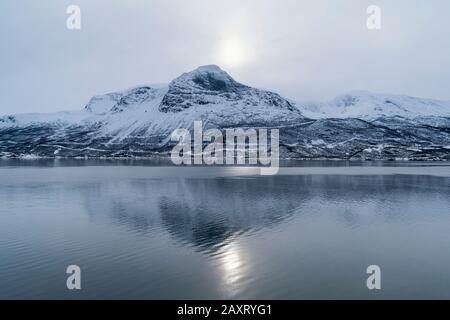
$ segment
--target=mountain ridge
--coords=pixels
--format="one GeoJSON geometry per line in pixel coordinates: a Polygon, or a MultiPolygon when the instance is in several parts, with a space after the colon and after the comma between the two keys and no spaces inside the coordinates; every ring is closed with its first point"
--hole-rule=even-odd
{"type": "Polygon", "coordinates": [[[450,160],[450,102],[404,96],[382,95],[359,91],[345,94],[325,103],[296,103],[271,91],[256,89],[238,82],[216,65],[208,65],[180,75],[166,86],[137,86],[127,90],[94,96],[82,110],[47,114],[23,114],[0,117],[0,157],[27,157],[31,155],[41,157],[148,157],[161,153],[166,154],[171,147],[170,134],[177,128],[192,128],[193,121],[202,121],[206,128],[251,127],[280,128],[282,157],[308,159],[391,159],[450,160]]]}
{"type": "Polygon", "coordinates": [[[299,103],[299,109],[307,116],[311,118],[352,118],[367,119],[371,120],[382,117],[393,117],[398,116],[409,119],[417,117],[433,116],[450,117],[450,101],[415,97],[404,95],[385,94],[359,90],[360,91],[353,91],[337,96],[333,100],[325,102],[313,102],[299,103]]]}

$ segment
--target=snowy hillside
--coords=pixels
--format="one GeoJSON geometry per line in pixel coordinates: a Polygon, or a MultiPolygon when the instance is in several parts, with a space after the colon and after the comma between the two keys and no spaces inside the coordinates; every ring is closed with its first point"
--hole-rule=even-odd
{"type": "Polygon", "coordinates": [[[377,94],[364,91],[355,91],[337,97],[333,100],[328,102],[319,102],[299,103],[298,106],[305,116],[316,119],[323,118],[355,118],[371,120],[383,117],[392,117],[397,116],[409,119],[432,116],[437,117],[450,117],[450,101],[443,101],[419,98],[401,95],[377,94]]]}

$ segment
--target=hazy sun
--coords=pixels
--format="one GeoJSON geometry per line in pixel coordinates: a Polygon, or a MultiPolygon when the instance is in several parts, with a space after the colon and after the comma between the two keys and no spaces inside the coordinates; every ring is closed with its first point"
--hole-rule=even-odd
{"type": "Polygon", "coordinates": [[[240,39],[236,38],[230,38],[223,41],[220,45],[218,51],[218,56],[219,64],[225,68],[230,67],[228,68],[238,67],[242,65],[247,61],[249,53],[247,48],[245,42],[240,39]]]}

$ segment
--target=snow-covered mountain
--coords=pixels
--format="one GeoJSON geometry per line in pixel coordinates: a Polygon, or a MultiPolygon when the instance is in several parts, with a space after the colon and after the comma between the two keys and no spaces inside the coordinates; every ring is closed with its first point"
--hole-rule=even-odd
{"type": "Polygon", "coordinates": [[[431,99],[426,99],[402,95],[378,94],[365,91],[354,91],[337,97],[331,101],[327,102],[314,102],[298,103],[299,109],[303,112],[305,116],[316,119],[325,118],[355,118],[369,120],[386,117],[402,117],[407,119],[411,119],[419,117],[450,117],[450,101],[442,101],[431,99]]]}
{"type": "Polygon", "coordinates": [[[32,154],[42,156],[54,155],[65,156],[147,156],[151,153],[164,148],[172,132],[177,128],[191,128],[194,121],[202,120],[205,128],[245,127],[258,126],[279,126],[292,122],[304,121],[302,114],[291,102],[275,93],[249,87],[239,83],[217,66],[209,65],[181,75],[165,87],[142,86],[123,91],[93,97],[82,111],[47,114],[28,114],[7,116],[0,118],[0,151],[3,156],[16,156],[32,154]]]}
{"type": "Polygon", "coordinates": [[[0,157],[27,157],[31,156],[52,157],[146,157],[167,152],[171,149],[170,134],[177,128],[192,128],[194,121],[201,120],[206,128],[255,127],[278,128],[280,132],[282,157],[299,158],[368,159],[450,159],[450,115],[448,102],[400,96],[371,94],[366,92],[356,92],[339,97],[328,103],[295,103],[275,93],[250,87],[237,82],[228,73],[211,64],[183,74],[166,86],[141,86],[118,92],[93,97],[82,111],[47,114],[29,114],[5,116],[0,118],[0,157]]]}

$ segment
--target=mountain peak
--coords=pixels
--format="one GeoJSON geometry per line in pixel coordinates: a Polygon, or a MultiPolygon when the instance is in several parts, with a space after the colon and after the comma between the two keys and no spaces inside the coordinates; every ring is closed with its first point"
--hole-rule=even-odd
{"type": "Polygon", "coordinates": [[[199,66],[196,70],[195,68],[194,72],[206,72],[221,73],[226,72],[218,66],[214,64],[210,64],[212,65],[207,65],[199,66]]]}
{"type": "Polygon", "coordinates": [[[204,65],[206,66],[201,66],[194,70],[183,74],[171,82],[169,86],[169,90],[172,89],[183,92],[194,89],[198,90],[202,90],[210,92],[236,92],[241,89],[245,88],[247,87],[237,82],[226,72],[216,65],[204,65]]]}
{"type": "Polygon", "coordinates": [[[249,87],[236,81],[226,72],[216,65],[204,65],[190,72],[184,73],[169,84],[168,90],[161,102],[159,109],[162,112],[179,112],[191,108],[202,108],[205,112],[204,107],[213,108],[239,108],[235,111],[241,112],[245,108],[260,109],[256,111],[261,113],[264,108],[275,109],[281,109],[293,113],[300,113],[287,100],[274,93],[249,87]]]}

